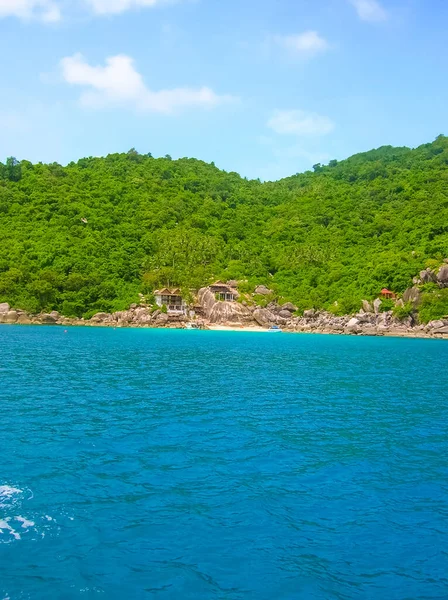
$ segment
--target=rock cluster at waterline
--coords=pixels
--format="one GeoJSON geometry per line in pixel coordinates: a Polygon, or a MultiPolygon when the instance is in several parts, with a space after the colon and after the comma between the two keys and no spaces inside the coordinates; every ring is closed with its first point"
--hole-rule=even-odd
{"type": "MultiPolygon", "coordinates": [[[[448,318],[432,321],[426,325],[414,323],[411,316],[401,319],[394,316],[392,311],[380,312],[373,310],[369,312],[362,309],[356,315],[336,316],[328,312],[311,310],[305,311],[303,316],[294,316],[295,307],[290,303],[280,306],[272,304],[265,308],[249,307],[236,303],[214,302],[205,294],[201,299],[206,304],[204,326],[217,324],[226,325],[262,326],[266,328],[277,325],[287,332],[320,333],[376,336],[387,335],[414,337],[425,337],[448,338],[448,318]]],[[[88,320],[64,317],[55,311],[47,314],[32,315],[20,310],[12,310],[9,305],[0,303],[0,324],[86,326],[160,328],[183,328],[188,320],[186,316],[171,315],[146,307],[134,305],[127,310],[113,313],[98,313],[88,320]]]]}

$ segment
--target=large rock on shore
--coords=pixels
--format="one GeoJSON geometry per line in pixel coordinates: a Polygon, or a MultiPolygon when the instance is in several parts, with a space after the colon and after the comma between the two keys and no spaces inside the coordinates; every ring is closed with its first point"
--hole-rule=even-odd
{"type": "Polygon", "coordinates": [[[98,323],[103,322],[111,318],[111,315],[107,313],[101,312],[100,313],[96,313],[90,320],[93,322],[97,322],[98,323]]]}
{"type": "Polygon", "coordinates": [[[11,310],[4,314],[4,323],[11,324],[12,324],[16,323],[19,315],[18,315],[17,311],[11,310]]]}
{"type": "Polygon", "coordinates": [[[207,288],[203,288],[199,290],[198,297],[198,301],[204,311],[206,318],[212,323],[218,324],[229,323],[236,323],[249,322],[253,320],[252,313],[246,306],[236,302],[228,302],[216,300],[215,295],[207,288]]]}
{"type": "Polygon", "coordinates": [[[0,303],[0,314],[5,314],[9,312],[10,310],[10,305],[7,303],[0,303]]]}
{"type": "Polygon", "coordinates": [[[241,304],[233,302],[221,302],[217,301],[210,312],[209,319],[211,323],[221,323],[234,322],[239,323],[252,321],[252,312],[246,307],[241,304]]]}
{"type": "Polygon", "coordinates": [[[46,324],[48,325],[52,324],[56,324],[57,320],[57,318],[51,314],[43,314],[40,316],[40,320],[42,324],[46,324]]]}
{"type": "Polygon", "coordinates": [[[24,325],[28,325],[32,324],[32,321],[29,315],[25,313],[19,315],[17,320],[17,324],[24,325]]]}
{"type": "Polygon", "coordinates": [[[262,327],[269,327],[273,324],[277,324],[277,319],[276,315],[269,310],[265,308],[258,308],[254,310],[253,315],[254,320],[262,327]]]}
{"type": "Polygon", "coordinates": [[[209,318],[210,315],[214,306],[217,302],[215,295],[211,292],[209,288],[201,288],[198,293],[198,303],[203,309],[206,317],[209,318]]]}
{"type": "Polygon", "coordinates": [[[345,331],[348,333],[359,333],[361,329],[360,326],[360,322],[358,318],[351,318],[348,322],[345,327],[345,331]]]}
{"type": "Polygon", "coordinates": [[[288,319],[291,317],[291,312],[282,308],[278,313],[278,314],[281,318],[288,319]]]}

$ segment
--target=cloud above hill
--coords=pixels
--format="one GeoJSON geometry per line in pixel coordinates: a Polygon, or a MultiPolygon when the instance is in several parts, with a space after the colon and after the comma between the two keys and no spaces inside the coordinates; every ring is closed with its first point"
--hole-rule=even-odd
{"type": "Polygon", "coordinates": [[[86,107],[97,108],[108,106],[115,106],[137,110],[143,112],[153,112],[169,114],[177,112],[182,109],[195,107],[208,109],[237,100],[234,96],[217,94],[211,88],[204,86],[198,88],[190,87],[181,87],[154,91],[147,87],[141,74],[136,70],[133,59],[126,55],[118,55],[107,58],[104,66],[91,66],[80,53],[73,56],[64,58],[61,62],[62,76],[66,83],[87,88],[80,97],[81,104],[86,107]]]}

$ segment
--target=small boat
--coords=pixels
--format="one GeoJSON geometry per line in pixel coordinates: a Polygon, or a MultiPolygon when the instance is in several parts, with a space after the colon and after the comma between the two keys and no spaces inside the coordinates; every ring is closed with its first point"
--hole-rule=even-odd
{"type": "Polygon", "coordinates": [[[186,329],[191,330],[198,330],[199,328],[198,324],[189,322],[185,324],[186,329]]]}
{"type": "Polygon", "coordinates": [[[277,325],[272,325],[268,330],[269,332],[274,333],[282,333],[282,329],[277,325]]]}

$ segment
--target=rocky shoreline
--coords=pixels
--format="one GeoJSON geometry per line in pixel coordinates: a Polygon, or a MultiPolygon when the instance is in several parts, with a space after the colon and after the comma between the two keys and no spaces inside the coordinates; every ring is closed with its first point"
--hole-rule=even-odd
{"type": "MultiPolygon", "coordinates": [[[[380,312],[375,309],[359,311],[356,315],[336,316],[328,312],[311,310],[305,311],[303,316],[294,316],[295,307],[289,303],[281,306],[271,305],[265,308],[244,306],[243,304],[224,302],[217,303],[209,298],[202,298],[205,311],[205,318],[196,320],[203,329],[213,328],[213,325],[223,325],[237,330],[263,327],[267,329],[273,325],[278,325],[284,332],[369,336],[385,336],[448,339],[448,319],[433,321],[425,325],[413,323],[412,318],[399,319],[393,316],[392,311],[380,312]]],[[[95,326],[121,328],[125,327],[144,328],[184,328],[190,319],[183,315],[170,315],[146,306],[132,305],[128,310],[112,313],[98,313],[89,320],[65,317],[56,312],[33,315],[18,309],[14,310],[4,302],[0,307],[0,324],[17,325],[57,325],[66,327],[75,326],[95,326]]]]}

